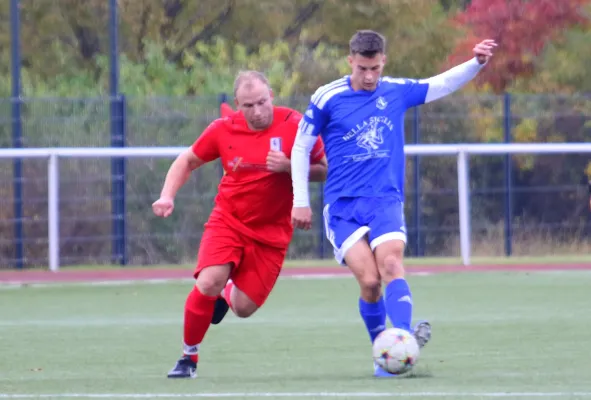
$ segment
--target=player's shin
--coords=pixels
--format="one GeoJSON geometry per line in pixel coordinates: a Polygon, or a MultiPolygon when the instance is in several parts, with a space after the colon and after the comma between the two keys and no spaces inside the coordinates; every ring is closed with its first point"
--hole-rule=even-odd
{"type": "Polygon", "coordinates": [[[184,355],[190,356],[193,362],[198,362],[198,354],[199,346],[203,339],[210,325],[214,309],[215,302],[217,298],[216,296],[208,296],[201,293],[196,285],[188,296],[185,304],[184,323],[184,344],[183,349],[184,355]]]}
{"type": "Polygon", "coordinates": [[[408,283],[404,278],[396,278],[387,284],[385,291],[385,304],[388,317],[393,326],[407,331],[411,331],[412,309],[413,308],[412,295],[408,283]]]}
{"type": "Polygon", "coordinates": [[[380,297],[377,302],[373,303],[367,302],[361,298],[359,300],[359,312],[364,322],[372,343],[373,343],[375,339],[386,327],[386,308],[382,297],[380,297]]]}

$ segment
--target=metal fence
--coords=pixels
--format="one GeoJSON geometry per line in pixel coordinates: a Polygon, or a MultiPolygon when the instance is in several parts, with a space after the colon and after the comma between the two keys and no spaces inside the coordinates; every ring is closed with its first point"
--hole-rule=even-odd
{"type": "MultiPolygon", "coordinates": [[[[197,173],[195,181],[180,193],[181,212],[188,217],[163,223],[147,215],[147,206],[157,197],[169,160],[145,159],[115,159],[64,160],[60,165],[62,221],[61,228],[64,264],[112,263],[139,264],[182,262],[192,259],[220,174],[219,165],[209,166],[197,173]]],[[[14,148],[63,147],[183,146],[192,143],[206,125],[219,115],[219,104],[231,97],[223,93],[211,98],[128,98],[119,88],[119,33],[117,0],[108,0],[103,41],[108,46],[110,64],[109,97],[100,98],[23,98],[21,88],[21,50],[19,5],[24,0],[10,0],[10,21],[12,97],[0,100],[0,145],[14,148]]],[[[584,184],[588,158],[585,154],[557,155],[508,155],[478,156],[470,162],[473,243],[482,242],[475,254],[504,255],[546,252],[585,252],[589,225],[588,200],[584,184]]],[[[406,142],[413,144],[451,143],[589,142],[591,107],[591,98],[583,96],[508,94],[498,96],[460,94],[411,110],[406,117],[406,142]]],[[[45,161],[18,159],[1,161],[0,198],[0,268],[47,265],[47,177],[45,161]]],[[[454,255],[459,246],[456,165],[450,158],[410,156],[407,163],[406,209],[409,232],[408,254],[416,256],[454,255]]],[[[332,252],[321,231],[298,234],[290,251],[289,257],[328,257],[332,252]]],[[[308,97],[277,99],[280,104],[304,110],[308,97]]],[[[316,185],[314,201],[321,204],[321,185],[316,185]]]]}
{"type": "MultiPolygon", "coordinates": [[[[60,164],[60,194],[62,263],[72,265],[106,263],[129,264],[152,264],[192,262],[205,220],[211,207],[221,173],[218,162],[207,166],[180,192],[176,216],[167,222],[151,217],[149,205],[157,198],[170,160],[150,158],[124,159],[64,159],[60,164]]],[[[585,252],[589,218],[585,179],[588,155],[580,154],[475,156],[470,161],[470,194],[473,241],[476,255],[537,254],[541,252],[585,252]]],[[[210,98],[156,98],[26,99],[0,99],[0,144],[10,148],[15,125],[14,102],[19,102],[22,135],[21,146],[28,148],[51,147],[188,146],[197,138],[204,127],[219,115],[221,95],[210,98]],[[121,111],[112,113],[112,103],[121,111]]],[[[459,95],[411,110],[406,117],[406,140],[408,144],[523,142],[587,142],[590,132],[591,100],[586,97],[535,96],[531,95],[481,96],[459,95]]],[[[459,254],[459,223],[457,171],[453,158],[410,155],[407,162],[406,210],[409,233],[409,256],[451,256],[459,254]]],[[[0,266],[4,267],[47,266],[47,168],[45,160],[16,159],[1,161],[0,266]]],[[[332,257],[318,220],[315,231],[297,234],[289,253],[290,258],[317,258],[332,257]]],[[[278,104],[304,109],[308,98],[277,99],[278,104]]],[[[315,185],[313,200],[320,216],[321,185],[315,185]]]]}

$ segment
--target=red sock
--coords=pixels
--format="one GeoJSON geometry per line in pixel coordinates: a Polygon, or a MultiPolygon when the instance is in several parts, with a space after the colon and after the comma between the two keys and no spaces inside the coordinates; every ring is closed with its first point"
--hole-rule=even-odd
{"type": "Polygon", "coordinates": [[[235,285],[234,284],[231,280],[229,280],[224,288],[223,292],[223,296],[230,308],[231,309],[232,309],[231,298],[231,294],[232,290],[235,285]]]}
{"type": "Polygon", "coordinates": [[[195,286],[188,296],[185,304],[184,323],[184,355],[189,355],[194,362],[198,362],[198,354],[199,346],[203,339],[210,325],[214,310],[215,303],[217,296],[207,296],[202,294],[196,286],[195,286]]]}

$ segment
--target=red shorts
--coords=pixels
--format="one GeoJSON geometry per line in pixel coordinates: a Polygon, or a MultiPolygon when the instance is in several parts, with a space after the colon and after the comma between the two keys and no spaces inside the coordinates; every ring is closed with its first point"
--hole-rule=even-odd
{"type": "Polygon", "coordinates": [[[278,278],[288,249],[269,246],[248,237],[231,228],[219,220],[214,223],[208,223],[201,240],[197,265],[194,275],[196,279],[201,270],[210,266],[232,263],[233,267],[230,277],[237,288],[246,294],[257,306],[261,307],[271,292],[278,278]]]}

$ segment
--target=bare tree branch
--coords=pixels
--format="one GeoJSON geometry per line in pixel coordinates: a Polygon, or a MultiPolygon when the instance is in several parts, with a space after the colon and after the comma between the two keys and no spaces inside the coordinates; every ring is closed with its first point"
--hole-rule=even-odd
{"type": "Polygon", "coordinates": [[[312,0],[307,5],[300,9],[299,13],[295,17],[290,25],[284,30],[283,38],[286,39],[292,36],[298,36],[300,33],[304,25],[309,19],[313,17],[316,12],[321,8],[322,1],[316,0],[312,0]]]}
{"type": "Polygon", "coordinates": [[[151,7],[148,3],[143,10],[140,20],[140,28],[138,38],[137,48],[140,59],[144,59],[144,50],[145,46],[144,43],[144,39],[147,33],[148,29],[149,16],[151,11],[151,7]]]}
{"type": "Polygon", "coordinates": [[[176,18],[180,13],[182,10],[184,5],[182,1],[180,0],[165,0],[163,5],[165,12],[166,17],[172,19],[176,18]]]}
{"type": "Polygon", "coordinates": [[[190,40],[175,53],[168,58],[173,62],[178,62],[181,58],[184,51],[189,48],[195,45],[197,42],[211,38],[221,25],[227,21],[230,17],[235,5],[235,0],[230,0],[224,10],[223,10],[209,23],[197,34],[193,36],[190,40]]]}

